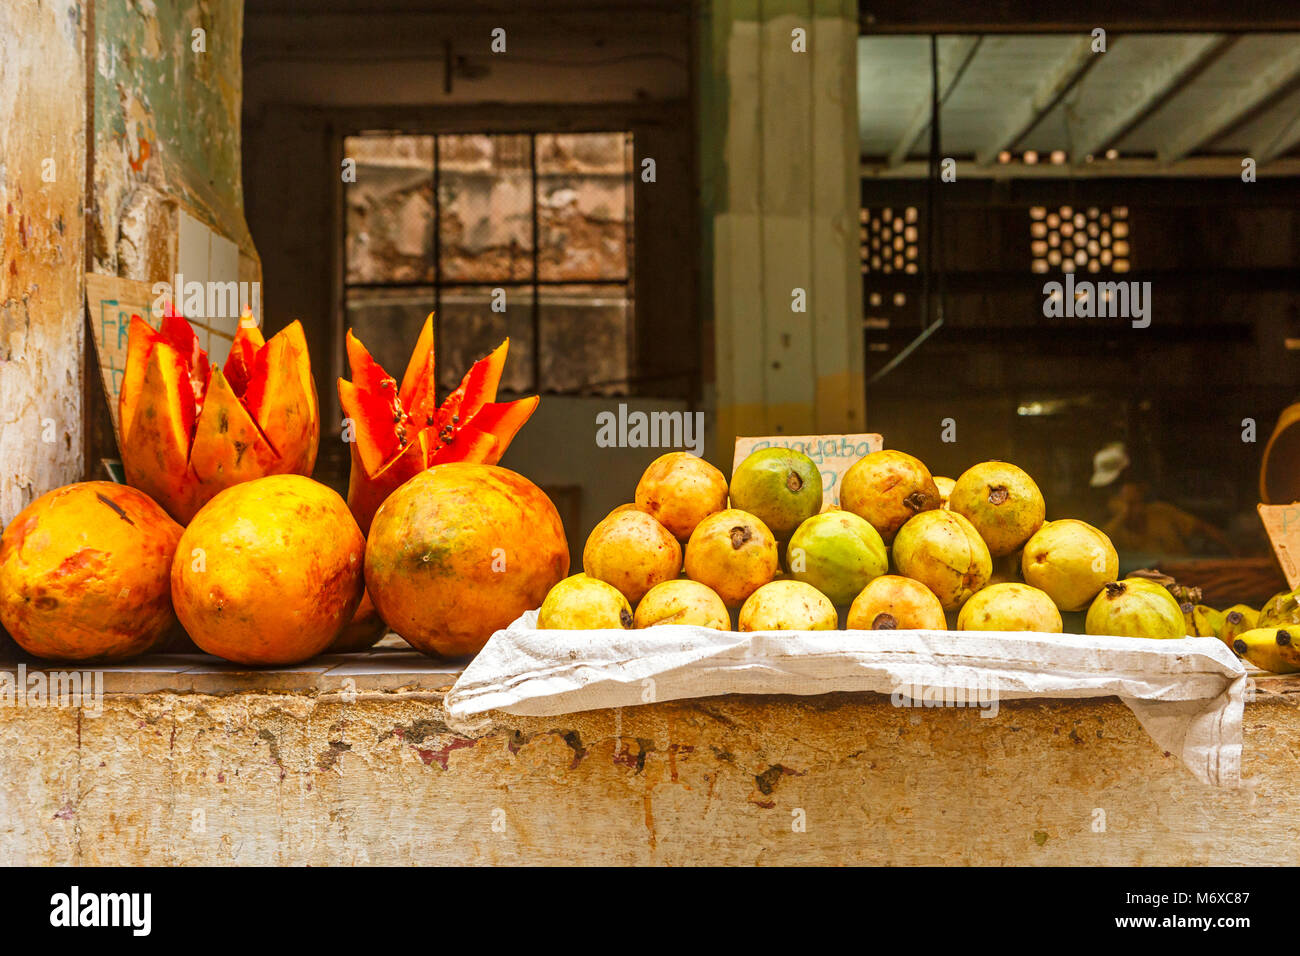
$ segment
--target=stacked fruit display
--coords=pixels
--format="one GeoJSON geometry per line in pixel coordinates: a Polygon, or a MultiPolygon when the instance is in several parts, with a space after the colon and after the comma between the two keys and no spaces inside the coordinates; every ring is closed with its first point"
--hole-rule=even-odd
{"type": "Polygon", "coordinates": [[[1079,520],[1047,520],[1044,499],[1030,475],[1005,461],[978,463],[954,480],[933,476],[922,462],[900,451],[878,451],[856,462],[843,477],[841,507],[823,510],[821,471],[805,454],[777,447],[756,451],[729,481],[710,463],[686,453],[663,454],[644,471],[631,501],[602,519],[585,542],[582,573],[568,577],[570,557],[559,515],[549,498],[527,479],[496,464],[539,400],[496,403],[508,342],[474,365],[444,402],[436,402],[432,322],[427,321],[400,382],[382,369],[353,335],[347,337],[352,379],[338,384],[353,461],[347,501],[310,478],[320,434],[319,409],[301,327],[296,323],[267,341],[253,323],[243,322],[224,368],[211,364],[185,320],[169,312],[157,332],[141,320],[132,322],[120,406],[122,456],[130,486],[90,481],[56,489],[32,501],[0,535],[0,624],[29,654],[57,660],[118,660],[189,640],[205,651],[248,666],[295,664],[323,652],[365,649],[390,628],[424,653],[455,657],[477,652],[492,634],[536,607],[541,628],[627,629],[686,623],[723,630],[944,629],[1062,632],[1066,615],[1082,614],[1086,633],[1140,637],[1214,636],[1265,670],[1300,671],[1290,628],[1300,629],[1298,594],[1280,595],[1259,611],[1240,605],[1220,613],[1150,575],[1119,579],[1119,557],[1104,533],[1079,520]]]}
{"type": "MultiPolygon", "coordinates": [[[[979,462],[955,479],[933,476],[921,461],[901,451],[877,451],[856,462],[843,476],[840,507],[822,510],[822,479],[814,461],[794,449],[766,448],[744,459],[729,482],[712,464],[682,451],[663,455],[649,466],[636,487],[635,501],[615,508],[591,533],[583,553],[583,571],[551,589],[538,615],[542,628],[640,628],[669,624],[689,624],[727,630],[831,630],[843,621],[850,630],[933,629],[1063,632],[1065,616],[1078,615],[1087,634],[1155,638],[1214,635],[1265,669],[1300,669],[1300,656],[1291,652],[1284,619],[1259,628],[1249,607],[1223,613],[1189,605],[1186,614],[1168,587],[1143,576],[1119,578],[1119,555],[1104,532],[1077,519],[1046,520],[1046,504],[1033,478],[1014,464],[998,461],[979,462]]],[[[1293,597],[1289,605],[1300,622],[1300,609],[1293,597]]]]}
{"type": "MultiPolygon", "coordinates": [[[[1187,633],[1192,636],[1216,637],[1241,657],[1263,670],[1279,673],[1300,672],[1300,650],[1294,646],[1293,639],[1300,640],[1300,589],[1275,595],[1258,610],[1242,603],[1220,611],[1187,599],[1180,605],[1187,633]]],[[[1186,598],[1198,596],[1183,594],[1186,598]]]]}
{"type": "Polygon", "coordinates": [[[421,651],[453,656],[476,652],[491,634],[537,604],[568,571],[568,551],[559,517],[551,501],[532,482],[495,464],[538,400],[494,403],[507,344],[473,367],[442,405],[434,403],[432,325],[427,323],[400,388],[349,334],[354,382],[340,382],[340,396],[355,433],[350,501],[309,478],[319,433],[318,404],[298,323],[267,342],[253,324],[242,326],[224,370],[211,365],[185,320],[169,313],[157,332],[138,318],[132,322],[121,402],[122,455],[133,487],[90,481],[52,490],[25,508],[0,536],[0,623],[23,649],[39,657],[69,661],[125,659],[182,640],[176,621],[201,650],[252,666],[298,663],[322,652],[365,649],[391,627],[421,651]]]}

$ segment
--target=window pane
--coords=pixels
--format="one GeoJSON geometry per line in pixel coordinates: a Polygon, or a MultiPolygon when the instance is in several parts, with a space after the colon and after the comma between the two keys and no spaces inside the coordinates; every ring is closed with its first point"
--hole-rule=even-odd
{"type": "Polygon", "coordinates": [[[433,309],[434,293],[432,287],[417,289],[352,289],[347,292],[346,322],[375,358],[389,374],[400,381],[426,318],[433,309]]]}
{"type": "Polygon", "coordinates": [[[531,143],[528,135],[487,135],[468,134],[439,136],[440,232],[443,280],[488,282],[532,278],[531,143]]]}
{"type": "Polygon", "coordinates": [[[440,390],[449,391],[457,387],[472,363],[488,354],[508,335],[511,341],[501,383],[502,392],[533,392],[532,291],[527,288],[504,288],[496,295],[491,287],[459,287],[443,289],[440,338],[436,346],[440,390]],[[493,310],[494,301],[504,305],[504,312],[493,310]]]}
{"type": "Polygon", "coordinates": [[[632,136],[626,133],[538,134],[537,138],[539,234],[539,273],[543,280],[626,279],[630,238],[632,136]]]}
{"type": "Polygon", "coordinates": [[[346,250],[347,282],[433,281],[433,137],[386,135],[351,136],[345,139],[344,156],[356,162],[356,181],[346,184],[347,233],[346,250]]]}
{"type": "Polygon", "coordinates": [[[631,323],[631,303],[622,287],[559,286],[540,288],[540,323],[542,391],[582,391],[609,395],[626,394],[630,391],[626,381],[631,367],[630,341],[631,323]]]}

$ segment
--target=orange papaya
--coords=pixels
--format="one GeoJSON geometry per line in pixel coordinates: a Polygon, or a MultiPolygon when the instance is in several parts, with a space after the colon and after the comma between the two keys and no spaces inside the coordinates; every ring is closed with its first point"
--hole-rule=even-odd
{"type": "Polygon", "coordinates": [[[0,536],[0,622],[24,650],[41,658],[70,661],[124,659],[157,648],[174,630],[176,623],[171,599],[170,572],[182,530],[154,501],[137,489],[101,480],[64,486],[39,497],[18,514],[0,536]]]}

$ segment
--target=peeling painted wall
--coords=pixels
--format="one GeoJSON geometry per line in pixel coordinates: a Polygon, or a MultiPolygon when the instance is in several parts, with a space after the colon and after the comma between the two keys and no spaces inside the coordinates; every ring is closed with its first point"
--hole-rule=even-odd
{"type": "Polygon", "coordinates": [[[6,0],[0,7],[0,526],[39,494],[81,477],[85,412],[82,407],[83,307],[86,242],[90,241],[95,271],[156,282],[175,272],[179,211],[186,210],[235,242],[240,251],[239,278],[260,278],[260,270],[243,215],[240,154],[242,0],[92,0],[74,0],[54,4],[30,0],[6,0]],[[93,21],[93,194],[87,197],[88,120],[86,34],[93,21]],[[197,52],[195,30],[201,30],[203,50],[197,52]],[[88,204],[92,234],[85,235],[88,204]]]}
{"type": "Polygon", "coordinates": [[[243,0],[95,0],[94,151],[94,199],[97,216],[91,240],[97,272],[148,281],[169,280],[176,269],[177,209],[183,209],[234,241],[245,257],[257,258],[244,218],[240,158],[243,0]]]}
{"type": "Polygon", "coordinates": [[[6,0],[0,7],[0,502],[0,526],[6,523],[36,495],[77,478],[81,470],[81,363],[83,328],[84,211],[82,203],[85,175],[84,21],[80,3],[44,3],[37,0],[6,0]]]}
{"type": "Polygon", "coordinates": [[[993,720],[971,710],[910,710],[868,693],[811,697],[724,697],[539,719],[507,717],[480,732],[459,732],[449,727],[437,693],[371,693],[353,697],[269,693],[109,696],[99,717],[80,711],[0,708],[0,865],[23,864],[703,864],[1295,864],[1300,861],[1300,820],[1292,811],[1300,711],[1289,699],[1267,698],[1246,709],[1244,772],[1254,777],[1254,791],[1217,790],[1197,783],[1177,757],[1159,750],[1119,700],[1005,702],[993,720]]]}

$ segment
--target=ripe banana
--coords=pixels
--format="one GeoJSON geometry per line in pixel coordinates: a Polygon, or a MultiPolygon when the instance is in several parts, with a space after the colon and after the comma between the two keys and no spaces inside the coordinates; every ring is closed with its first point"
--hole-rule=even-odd
{"type": "Polygon", "coordinates": [[[1193,614],[1193,621],[1195,628],[1195,636],[1206,636],[1219,637],[1223,630],[1225,618],[1224,614],[1206,605],[1199,604],[1194,607],[1193,614]]]}
{"type": "Polygon", "coordinates": [[[1234,650],[1251,663],[1264,670],[1279,674],[1300,672],[1300,650],[1293,642],[1293,636],[1300,639],[1300,628],[1289,629],[1265,627],[1248,630],[1238,636],[1233,644],[1234,650]]]}
{"type": "Polygon", "coordinates": [[[1225,618],[1235,612],[1239,613],[1245,620],[1247,630],[1256,627],[1260,612],[1257,610],[1245,604],[1235,604],[1224,611],[1225,618]]]}
{"type": "Polygon", "coordinates": [[[1261,609],[1257,625],[1263,627],[1284,627],[1290,625],[1300,624],[1300,589],[1289,592],[1282,592],[1272,597],[1261,609]]]}
{"type": "Polygon", "coordinates": [[[1179,606],[1183,613],[1187,635],[1195,637],[1220,637],[1224,623],[1224,615],[1209,606],[1184,602],[1179,606]]]}
{"type": "Polygon", "coordinates": [[[1224,623],[1219,635],[1220,639],[1231,649],[1240,635],[1256,627],[1259,612],[1242,603],[1227,609],[1224,613],[1224,623]]]}

